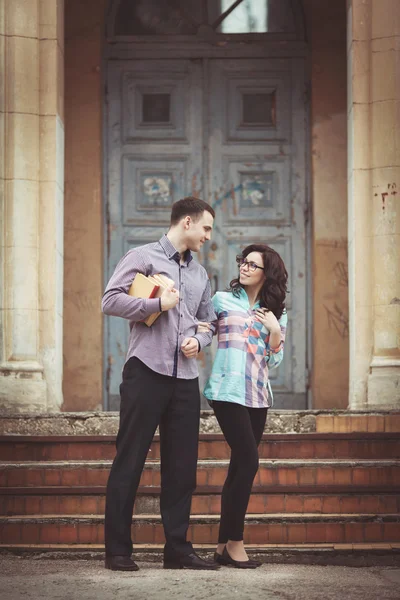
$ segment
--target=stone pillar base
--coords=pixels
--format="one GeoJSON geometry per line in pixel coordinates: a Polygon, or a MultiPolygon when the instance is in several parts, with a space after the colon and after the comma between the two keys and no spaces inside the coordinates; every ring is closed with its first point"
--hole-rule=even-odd
{"type": "Polygon", "coordinates": [[[400,407],[400,359],[394,358],[374,357],[371,366],[371,372],[368,378],[368,408],[372,408],[376,407],[390,409],[400,407]]]}
{"type": "Polygon", "coordinates": [[[47,387],[46,382],[43,377],[43,368],[40,364],[33,362],[9,362],[0,364],[0,412],[4,414],[8,413],[23,412],[48,412],[47,399],[47,387]]]}

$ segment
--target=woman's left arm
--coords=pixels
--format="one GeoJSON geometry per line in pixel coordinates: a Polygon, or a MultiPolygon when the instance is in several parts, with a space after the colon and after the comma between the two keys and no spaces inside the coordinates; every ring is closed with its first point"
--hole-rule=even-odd
{"type": "Polygon", "coordinates": [[[267,311],[264,309],[260,309],[255,312],[257,317],[270,332],[269,341],[267,346],[268,354],[268,358],[267,360],[269,369],[276,368],[282,362],[284,351],[284,344],[286,335],[287,319],[287,312],[285,311],[279,320],[275,316],[271,311],[267,311]]]}

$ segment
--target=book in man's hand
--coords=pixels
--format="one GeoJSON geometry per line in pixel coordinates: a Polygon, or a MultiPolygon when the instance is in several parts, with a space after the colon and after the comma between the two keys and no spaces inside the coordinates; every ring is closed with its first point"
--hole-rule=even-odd
{"type": "MultiPolygon", "coordinates": [[[[129,295],[139,298],[159,298],[167,287],[174,286],[174,281],[162,274],[155,274],[151,276],[146,276],[141,273],[137,273],[128,292],[129,295]]],[[[148,316],[143,322],[150,327],[162,312],[157,312],[148,316]]]]}

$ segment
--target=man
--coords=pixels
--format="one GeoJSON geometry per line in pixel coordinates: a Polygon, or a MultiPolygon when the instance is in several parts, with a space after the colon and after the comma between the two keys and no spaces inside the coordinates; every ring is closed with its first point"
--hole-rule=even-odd
{"type": "Polygon", "coordinates": [[[129,319],[131,329],[127,356],[120,388],[121,401],[117,451],[111,470],[107,487],[105,523],[106,569],[129,571],[139,570],[132,558],[131,524],[134,501],[147,454],[156,429],[159,424],[161,456],[161,485],[160,506],[166,541],[164,549],[164,568],[217,569],[220,565],[200,558],[186,538],[189,521],[192,494],[196,485],[200,399],[196,356],[199,350],[212,342],[212,332],[196,333],[197,321],[212,321],[215,317],[211,299],[210,284],[205,269],[194,260],[191,252],[198,252],[206,240],[210,239],[215,214],[211,206],[199,199],[188,197],[173,204],[170,230],[159,241],[130,250],[119,262],[103,296],[102,309],[105,314],[129,319]],[[174,280],[174,285],[164,290],[160,298],[142,299],[131,297],[127,292],[137,272],[149,275],[160,273],[174,280]],[[154,312],[163,311],[150,328],[141,322],[154,312]]]}

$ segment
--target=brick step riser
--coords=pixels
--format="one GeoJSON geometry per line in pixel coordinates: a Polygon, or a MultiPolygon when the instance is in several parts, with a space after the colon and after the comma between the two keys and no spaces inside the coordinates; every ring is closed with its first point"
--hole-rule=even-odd
{"type": "MultiPolygon", "coordinates": [[[[260,524],[254,523],[245,525],[244,544],[275,544],[346,543],[400,543],[400,522],[372,522],[290,523],[282,523],[260,524]]],[[[70,523],[49,523],[5,523],[0,528],[0,544],[104,544],[104,525],[100,523],[70,523]]],[[[135,544],[161,544],[165,541],[161,523],[137,523],[132,526],[132,537],[135,544]]],[[[195,544],[217,544],[219,523],[213,524],[190,524],[188,538],[195,544]]]]}
{"type": "MultiPolygon", "coordinates": [[[[259,450],[260,458],[271,459],[305,459],[309,458],[330,459],[363,459],[372,460],[400,458],[400,440],[362,440],[296,441],[292,442],[284,441],[279,442],[269,441],[261,442],[259,450]]],[[[0,460],[21,462],[26,461],[83,460],[113,460],[115,453],[115,444],[110,442],[101,442],[97,444],[81,442],[60,443],[48,444],[29,443],[25,444],[0,444],[0,460]]],[[[201,441],[199,445],[199,459],[228,459],[230,455],[230,448],[222,441],[201,441]]],[[[156,460],[160,458],[160,447],[158,442],[153,442],[147,458],[156,460]]]]}
{"type": "Polygon", "coordinates": [[[400,432],[400,415],[398,410],[393,410],[386,414],[375,414],[367,413],[355,415],[354,413],[350,415],[340,414],[336,414],[324,415],[320,414],[316,416],[316,431],[322,433],[330,432],[340,434],[354,432],[400,432]]]}
{"type": "MultiPolygon", "coordinates": [[[[400,480],[400,466],[342,466],[338,465],[326,466],[310,466],[306,463],[298,466],[261,465],[254,481],[254,485],[291,485],[325,486],[329,485],[384,486],[397,485],[400,480]]],[[[68,465],[63,465],[59,468],[38,468],[25,466],[0,469],[0,490],[7,487],[78,486],[106,486],[109,474],[109,468],[89,466],[72,468],[68,465]]],[[[197,486],[222,486],[227,474],[227,466],[203,466],[199,465],[197,471],[197,486]]],[[[160,470],[146,465],[140,481],[141,486],[160,486],[160,470]]]]}
{"type": "MultiPolygon", "coordinates": [[[[278,513],[299,514],[383,514],[391,514],[400,513],[400,495],[325,495],[321,496],[286,494],[262,494],[252,493],[247,512],[251,514],[274,514],[278,513]]],[[[0,516],[49,515],[100,515],[105,513],[105,495],[59,496],[26,496],[8,495],[0,496],[0,516]]],[[[220,515],[221,499],[219,494],[211,495],[193,495],[191,515],[220,515]]],[[[134,514],[160,515],[159,496],[145,495],[138,495],[136,500],[134,514]]]]}

